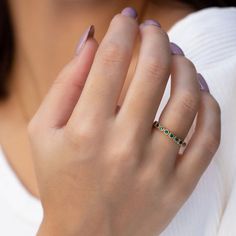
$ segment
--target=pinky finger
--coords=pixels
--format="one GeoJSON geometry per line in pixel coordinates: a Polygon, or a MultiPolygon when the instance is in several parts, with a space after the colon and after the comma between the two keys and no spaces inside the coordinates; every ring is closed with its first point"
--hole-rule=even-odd
{"type": "Polygon", "coordinates": [[[221,131],[221,120],[220,109],[218,104],[214,98],[207,92],[202,92],[202,95],[200,109],[198,114],[196,128],[188,146],[185,150],[183,154],[177,162],[176,169],[177,179],[191,187],[196,184],[205,170],[208,166],[212,159],[218,148],[220,143],[221,131]]]}

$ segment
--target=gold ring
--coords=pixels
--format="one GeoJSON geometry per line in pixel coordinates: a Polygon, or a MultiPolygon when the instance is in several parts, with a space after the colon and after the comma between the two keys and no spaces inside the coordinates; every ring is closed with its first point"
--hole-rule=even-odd
{"type": "Polygon", "coordinates": [[[163,133],[177,144],[177,145],[185,147],[186,145],[186,144],[183,139],[182,139],[178,137],[168,129],[164,127],[161,125],[160,124],[158,121],[154,121],[153,126],[163,133]]]}

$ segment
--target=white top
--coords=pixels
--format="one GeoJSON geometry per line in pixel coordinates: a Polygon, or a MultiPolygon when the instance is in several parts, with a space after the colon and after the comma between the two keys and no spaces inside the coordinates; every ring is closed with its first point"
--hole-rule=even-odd
{"type": "Polygon", "coordinates": [[[41,221],[43,213],[41,205],[39,200],[33,197],[25,188],[19,180],[13,171],[5,157],[3,149],[0,146],[0,236],[35,236],[41,221]]]}
{"type": "Polygon", "coordinates": [[[235,107],[236,96],[236,8],[227,8],[223,9],[217,8],[210,8],[191,14],[175,24],[169,32],[170,40],[178,44],[183,50],[188,58],[193,61],[197,69],[206,79],[212,94],[216,97],[221,107],[222,115],[222,138],[221,145],[214,159],[205,173],[194,192],[190,198],[161,236],[236,236],[236,134],[236,105],[235,107]]]}
{"type": "MultiPolygon", "coordinates": [[[[207,81],[212,93],[220,103],[222,111],[222,142],[216,156],[200,181],[195,191],[165,231],[160,235],[165,236],[236,236],[236,226],[234,222],[236,217],[236,134],[236,109],[234,105],[236,98],[236,28],[235,24],[236,20],[236,8],[227,8],[223,9],[215,8],[209,8],[189,15],[174,25],[169,32],[170,39],[182,47],[187,57],[191,59],[195,64],[199,72],[203,74],[207,81]]],[[[18,179],[6,160],[3,152],[0,147],[0,235],[9,236],[34,236],[42,219],[42,210],[40,202],[30,195],[18,179]]],[[[169,92],[169,85],[162,106],[167,101],[169,92]]]]}

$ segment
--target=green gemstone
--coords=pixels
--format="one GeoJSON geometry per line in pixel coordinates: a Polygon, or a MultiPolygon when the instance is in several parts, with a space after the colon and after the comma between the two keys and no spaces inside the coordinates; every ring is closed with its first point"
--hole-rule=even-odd
{"type": "Polygon", "coordinates": [[[160,130],[163,131],[165,129],[162,127],[160,127],[160,130]]]}
{"type": "Polygon", "coordinates": [[[164,132],[167,136],[170,132],[170,131],[166,129],[164,132]]]}
{"type": "Polygon", "coordinates": [[[169,136],[170,138],[174,138],[174,134],[170,133],[169,136]]]}

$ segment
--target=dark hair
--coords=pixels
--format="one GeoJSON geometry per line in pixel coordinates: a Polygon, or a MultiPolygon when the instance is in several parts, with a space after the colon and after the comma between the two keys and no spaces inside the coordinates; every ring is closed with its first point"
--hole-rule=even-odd
{"type": "Polygon", "coordinates": [[[232,6],[236,6],[236,1],[234,0],[204,0],[180,0],[183,2],[191,5],[197,10],[203,9],[209,7],[223,7],[232,6]]]}
{"type": "Polygon", "coordinates": [[[8,93],[7,86],[8,78],[7,78],[10,72],[11,67],[13,63],[14,55],[14,46],[13,33],[11,21],[9,8],[8,7],[7,0],[0,0],[0,100],[6,99],[8,97],[8,93]]]}
{"type": "MultiPolygon", "coordinates": [[[[0,100],[6,99],[9,96],[7,87],[9,78],[8,77],[13,63],[14,57],[14,37],[12,24],[7,0],[0,0],[0,100]]],[[[191,5],[197,10],[209,7],[216,6],[220,7],[231,6],[236,6],[235,0],[209,0],[205,1],[201,0],[179,0],[191,5]]]]}

